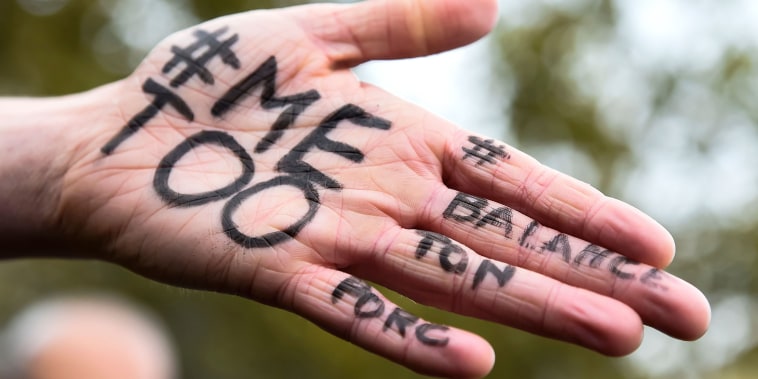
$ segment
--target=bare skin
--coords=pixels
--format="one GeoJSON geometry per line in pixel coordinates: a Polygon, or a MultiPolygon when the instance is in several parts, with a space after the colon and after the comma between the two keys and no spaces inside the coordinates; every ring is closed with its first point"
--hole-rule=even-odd
{"type": "Polygon", "coordinates": [[[495,359],[487,341],[463,330],[426,323],[402,312],[361,280],[378,283],[424,304],[512,326],[612,355],[630,354],[641,342],[643,322],[681,339],[692,340],[704,334],[710,319],[709,305],[697,288],[661,270],[674,258],[673,238],[658,223],[627,204],[607,197],[586,184],[552,170],[507,144],[475,135],[357,79],[349,69],[368,60],[420,56],[455,48],[480,38],[492,28],[497,13],[495,0],[376,0],[350,5],[315,5],[231,15],[168,36],[128,78],[82,94],[50,99],[8,99],[0,101],[0,112],[8,122],[0,128],[0,147],[6,152],[1,163],[0,239],[5,257],[40,255],[95,258],[115,262],[153,279],[178,285],[236,294],[297,313],[344,339],[424,374],[452,377],[481,377],[490,371],[495,359]],[[215,32],[213,41],[229,45],[189,72],[204,50],[169,65],[179,52],[215,32]],[[258,70],[275,85],[267,104],[263,80],[230,98],[230,93],[258,70]],[[141,123],[134,120],[158,99],[168,100],[141,123]],[[280,134],[269,133],[279,119],[288,115],[280,134]]]}

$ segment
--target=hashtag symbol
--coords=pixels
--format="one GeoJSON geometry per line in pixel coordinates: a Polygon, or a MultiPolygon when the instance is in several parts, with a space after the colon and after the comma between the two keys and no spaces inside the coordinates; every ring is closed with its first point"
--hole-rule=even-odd
{"type": "Polygon", "coordinates": [[[175,56],[166,63],[162,70],[164,74],[168,74],[181,63],[184,63],[185,68],[170,82],[171,86],[176,88],[184,84],[192,77],[196,75],[206,84],[214,84],[214,79],[209,69],[206,67],[214,57],[220,57],[223,63],[236,69],[240,68],[240,61],[230,48],[238,41],[238,36],[236,33],[226,40],[220,41],[218,38],[227,32],[228,28],[224,27],[211,33],[202,30],[195,30],[194,35],[197,39],[194,43],[184,48],[176,46],[172,46],[172,52],[175,56]],[[202,54],[195,56],[196,52],[202,52],[202,54]]]}
{"type": "Polygon", "coordinates": [[[469,136],[468,141],[473,144],[473,148],[463,147],[462,149],[465,153],[463,160],[470,158],[477,159],[476,165],[481,165],[485,163],[495,164],[497,158],[504,159],[509,159],[510,155],[506,151],[504,145],[497,145],[493,139],[484,140],[475,136],[469,136]]]}

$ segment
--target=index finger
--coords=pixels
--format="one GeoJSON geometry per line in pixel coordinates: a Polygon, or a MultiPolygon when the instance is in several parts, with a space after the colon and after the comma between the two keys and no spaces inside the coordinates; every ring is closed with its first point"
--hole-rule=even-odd
{"type": "Polygon", "coordinates": [[[465,131],[459,131],[443,142],[447,148],[444,153],[444,176],[449,187],[507,205],[544,225],[608,248],[635,260],[660,268],[668,267],[674,256],[674,241],[670,233],[654,220],[629,204],[606,196],[588,184],[543,165],[528,155],[502,142],[465,131]]]}

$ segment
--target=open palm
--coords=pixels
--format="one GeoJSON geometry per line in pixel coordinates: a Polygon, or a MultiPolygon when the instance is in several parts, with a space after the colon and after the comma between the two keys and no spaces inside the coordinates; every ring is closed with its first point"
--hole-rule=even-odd
{"type": "Polygon", "coordinates": [[[422,303],[576,343],[609,355],[627,354],[639,345],[644,322],[680,339],[698,338],[708,325],[708,306],[701,294],[690,285],[660,270],[673,259],[673,240],[658,224],[628,205],[606,197],[589,186],[550,169],[504,143],[473,134],[359,80],[349,70],[362,61],[432,54],[473,41],[491,29],[495,13],[493,0],[379,0],[350,5],[315,5],[223,17],[171,36],[152,51],[132,76],[111,86],[115,96],[102,107],[104,127],[91,131],[77,148],[64,184],[59,215],[68,235],[111,260],[154,279],[181,285],[237,294],[298,313],[339,336],[422,373],[450,376],[482,376],[494,362],[487,342],[464,331],[423,321],[395,306],[363,280],[379,283],[422,303]]]}

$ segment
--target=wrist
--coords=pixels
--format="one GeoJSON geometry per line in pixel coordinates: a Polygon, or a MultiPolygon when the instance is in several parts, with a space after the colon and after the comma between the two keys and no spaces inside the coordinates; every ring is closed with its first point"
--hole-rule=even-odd
{"type": "Polygon", "coordinates": [[[0,150],[4,159],[0,163],[0,258],[37,255],[68,255],[62,236],[64,227],[60,213],[62,191],[67,173],[76,162],[84,158],[84,152],[91,150],[88,146],[97,140],[98,130],[102,130],[109,117],[109,110],[118,108],[109,105],[119,84],[111,84],[84,93],[50,98],[22,98],[0,99],[0,115],[3,121],[0,127],[0,150]]]}

